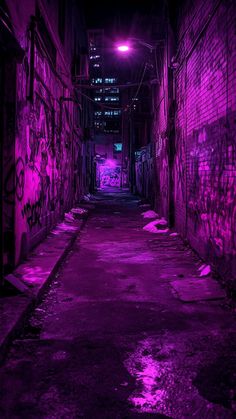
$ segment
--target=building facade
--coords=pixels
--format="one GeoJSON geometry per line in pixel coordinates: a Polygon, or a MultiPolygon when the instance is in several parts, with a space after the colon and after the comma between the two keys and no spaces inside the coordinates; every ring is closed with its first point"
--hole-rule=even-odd
{"type": "Polygon", "coordinates": [[[103,29],[90,29],[88,32],[89,46],[90,77],[91,91],[91,97],[94,103],[94,110],[93,114],[94,118],[94,139],[96,152],[97,178],[96,184],[98,188],[109,187],[120,187],[122,184],[121,170],[122,158],[121,116],[121,93],[118,85],[119,81],[116,70],[116,76],[114,76],[114,72],[108,64],[105,52],[106,49],[104,33],[103,29]]]}
{"type": "Polygon", "coordinates": [[[184,239],[227,280],[228,284],[235,287],[236,273],[236,250],[235,246],[236,208],[236,157],[235,152],[236,140],[235,121],[236,111],[235,78],[236,72],[235,23],[236,7],[234,1],[204,2],[200,0],[193,3],[185,0],[180,7],[177,20],[168,22],[164,45],[160,53],[160,82],[155,91],[154,100],[153,147],[155,159],[155,208],[173,224],[184,239]]]}
{"type": "Polygon", "coordinates": [[[92,152],[85,134],[90,124],[86,102],[82,103],[80,92],[73,82],[79,83],[87,76],[85,62],[87,41],[83,18],[75,1],[52,0],[25,1],[22,8],[17,0],[1,1],[0,16],[1,33],[0,40],[1,140],[1,184],[3,192],[1,210],[1,230],[2,264],[6,273],[12,270],[42,238],[46,236],[52,227],[86,191],[89,185],[82,179],[87,177],[83,170],[92,170],[83,163],[92,152]]]}

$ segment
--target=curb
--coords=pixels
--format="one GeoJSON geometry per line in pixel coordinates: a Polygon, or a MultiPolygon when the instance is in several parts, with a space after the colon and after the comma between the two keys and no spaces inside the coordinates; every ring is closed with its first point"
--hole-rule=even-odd
{"type": "MultiPolygon", "coordinates": [[[[72,248],[79,234],[83,229],[87,221],[89,214],[80,220],[79,224],[77,219],[76,229],[68,240],[64,247],[61,251],[61,253],[45,279],[40,286],[35,288],[35,292],[30,295],[20,295],[13,297],[15,300],[14,302],[18,299],[19,305],[18,311],[9,329],[4,331],[6,332],[0,330],[0,364],[4,361],[10,346],[12,342],[19,334],[22,328],[23,328],[28,317],[31,312],[37,305],[40,301],[47,290],[52,280],[55,276],[59,269],[62,263],[72,248]]],[[[36,248],[36,252],[40,245],[46,245],[47,238],[36,248]]],[[[13,304],[12,300],[9,305],[9,309],[13,310],[10,306],[13,304]]],[[[0,309],[2,313],[1,301],[0,299],[0,309]]],[[[1,312],[0,316],[3,317],[1,312]]],[[[20,267],[23,265],[19,265],[19,269],[20,267]]],[[[3,297],[3,301],[6,297],[3,297]]]]}

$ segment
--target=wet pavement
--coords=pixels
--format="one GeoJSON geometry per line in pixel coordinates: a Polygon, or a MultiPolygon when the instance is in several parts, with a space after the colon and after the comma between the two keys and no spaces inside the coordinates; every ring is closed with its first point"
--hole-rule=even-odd
{"type": "Polygon", "coordinates": [[[236,341],[235,314],[227,308],[224,301],[199,301],[185,304],[178,299],[171,286],[171,281],[182,278],[196,278],[200,261],[182,242],[180,238],[166,234],[154,235],[141,229],[147,223],[141,216],[138,199],[125,192],[108,193],[96,195],[94,209],[87,223],[40,305],[35,310],[21,335],[14,342],[5,363],[0,370],[0,418],[7,418],[140,418],[199,418],[220,419],[236,417],[236,341]]]}

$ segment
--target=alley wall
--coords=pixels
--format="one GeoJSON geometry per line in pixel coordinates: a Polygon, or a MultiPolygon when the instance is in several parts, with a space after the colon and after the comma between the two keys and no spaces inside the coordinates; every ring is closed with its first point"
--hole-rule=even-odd
{"type": "Polygon", "coordinates": [[[160,83],[155,94],[154,103],[153,141],[155,146],[156,182],[156,207],[159,212],[173,223],[178,231],[202,257],[211,262],[224,277],[233,282],[236,277],[236,265],[235,261],[236,247],[236,96],[236,2],[230,1],[199,0],[195,2],[184,1],[178,17],[177,30],[174,34],[176,46],[169,40],[173,29],[169,30],[165,44],[161,52],[160,69],[160,83]]]}
{"type": "Polygon", "coordinates": [[[78,11],[73,2],[45,1],[24,1],[24,7],[20,7],[20,2],[12,0],[5,3],[14,36],[23,51],[23,57],[21,61],[15,59],[14,54],[9,58],[3,50],[4,64],[4,175],[3,183],[4,189],[3,217],[4,251],[4,265],[9,268],[14,266],[27,255],[30,249],[46,236],[52,227],[87,190],[82,177],[86,178],[86,174],[82,173],[83,161],[89,153],[88,146],[83,143],[83,131],[81,125],[81,109],[77,103],[67,100],[75,96],[71,73],[73,62],[85,38],[85,34],[78,11]]]}
{"type": "Polygon", "coordinates": [[[176,225],[180,232],[186,236],[193,247],[203,256],[218,266],[224,275],[236,274],[235,256],[236,250],[236,143],[236,34],[235,30],[236,16],[236,3],[232,1],[198,1],[185,12],[180,22],[177,59],[179,66],[175,71],[176,89],[176,148],[174,180],[175,188],[175,199],[176,225]]]}

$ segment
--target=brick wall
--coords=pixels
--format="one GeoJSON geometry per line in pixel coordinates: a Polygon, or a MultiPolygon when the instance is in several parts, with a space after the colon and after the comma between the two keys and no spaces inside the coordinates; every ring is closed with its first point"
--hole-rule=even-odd
{"type": "Polygon", "coordinates": [[[224,1],[200,0],[195,2],[186,2],[179,19],[178,44],[176,59],[178,66],[175,71],[176,101],[176,151],[174,165],[175,218],[177,229],[188,239],[190,243],[202,256],[216,265],[218,270],[229,279],[236,278],[236,266],[235,262],[236,246],[236,165],[236,35],[236,2],[230,0],[224,1]]]}
{"type": "Polygon", "coordinates": [[[10,0],[5,3],[13,29],[13,35],[24,51],[23,61],[16,62],[13,51],[11,58],[6,54],[4,93],[5,101],[4,115],[5,121],[4,145],[6,158],[4,162],[4,203],[3,208],[4,216],[4,264],[14,266],[49,232],[52,227],[84,192],[80,176],[87,177],[81,172],[82,154],[86,160],[87,150],[83,154],[82,134],[78,105],[63,98],[71,98],[75,96],[75,91],[72,83],[71,68],[75,52],[79,53],[79,48],[83,46],[86,33],[83,29],[77,7],[74,2],[65,2],[65,32],[63,24],[59,32],[59,4],[64,3],[57,0],[49,2],[43,0],[35,1],[24,0],[24,8],[17,0],[10,0]],[[32,31],[32,20],[31,16],[35,16],[35,32],[32,31]],[[15,113],[10,120],[10,107],[15,113]],[[11,236],[12,240],[10,246],[6,243],[11,236]],[[12,69],[10,74],[8,68],[12,69]]]}

